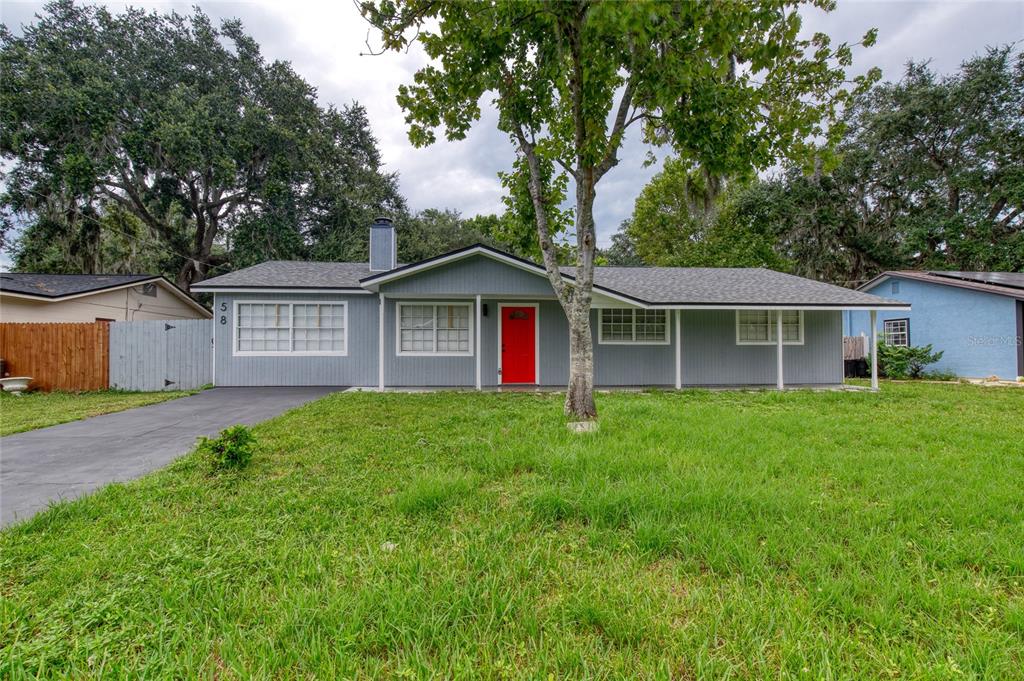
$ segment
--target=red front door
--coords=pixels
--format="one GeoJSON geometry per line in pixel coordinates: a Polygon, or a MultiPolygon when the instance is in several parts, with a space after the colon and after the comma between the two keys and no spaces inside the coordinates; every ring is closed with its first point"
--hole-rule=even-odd
{"type": "Polygon", "coordinates": [[[501,382],[505,384],[513,383],[536,383],[536,308],[531,306],[505,306],[500,308],[501,314],[501,367],[502,371],[501,382]]]}

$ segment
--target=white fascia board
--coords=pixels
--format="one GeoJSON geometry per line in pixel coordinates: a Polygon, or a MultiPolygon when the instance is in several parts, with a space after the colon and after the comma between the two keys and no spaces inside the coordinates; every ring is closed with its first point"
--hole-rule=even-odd
{"type": "Polygon", "coordinates": [[[155,283],[174,295],[194,309],[202,313],[208,318],[212,318],[212,313],[202,305],[160,277],[155,277],[124,284],[78,293],[55,297],[48,297],[9,291],[0,291],[0,296],[31,300],[44,303],[53,303],[66,301],[139,286],[150,283],[155,283]]]}
{"type": "Polygon", "coordinates": [[[809,305],[778,304],[765,303],[765,304],[687,304],[682,305],[674,304],[649,304],[648,309],[712,310],[758,310],[762,309],[777,310],[843,311],[848,310],[858,311],[885,310],[910,311],[912,305],[809,305]]]}
{"type": "Polygon", "coordinates": [[[323,288],[257,287],[215,287],[205,288],[200,285],[192,286],[193,291],[200,293],[264,293],[273,294],[282,293],[286,294],[299,293],[322,293],[340,295],[371,295],[370,290],[358,288],[323,288]]]}

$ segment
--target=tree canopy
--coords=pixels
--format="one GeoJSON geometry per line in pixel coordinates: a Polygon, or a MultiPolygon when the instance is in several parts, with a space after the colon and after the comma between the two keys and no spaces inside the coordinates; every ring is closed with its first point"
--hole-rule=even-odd
{"type": "Polygon", "coordinates": [[[116,241],[135,238],[161,255],[152,257],[185,288],[228,262],[229,253],[240,265],[272,257],[365,252],[366,227],[374,215],[404,211],[395,176],[384,172],[365,112],[357,103],[340,109],[318,105],[315,90],[285,62],[268,62],[237,20],[225,21],[216,27],[198,8],[190,15],[149,13],[131,8],[120,14],[63,0],[49,4],[36,23],[24,27],[22,36],[0,27],[0,154],[11,163],[2,200],[9,224],[17,219],[25,226],[15,254],[18,267],[52,267],[60,261],[79,271],[106,269],[116,241]]]}
{"type": "Polygon", "coordinates": [[[791,163],[770,178],[732,185],[718,198],[711,220],[705,206],[692,200],[694,165],[669,159],[662,171],[642,191],[623,234],[646,264],[746,266],[761,263],[807,276],[852,286],[886,269],[1024,270],[1024,96],[1024,56],[1007,45],[966,61],[956,73],[939,77],[928,64],[910,62],[901,80],[877,85],[853,99],[835,128],[840,135],[834,159],[806,173],[805,166],[791,163]]]}

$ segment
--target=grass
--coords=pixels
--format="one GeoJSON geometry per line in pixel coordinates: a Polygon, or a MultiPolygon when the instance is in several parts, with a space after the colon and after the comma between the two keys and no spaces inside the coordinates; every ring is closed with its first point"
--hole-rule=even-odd
{"type": "Polygon", "coordinates": [[[30,392],[17,396],[0,391],[0,437],[16,433],[160,402],[190,394],[186,391],[154,392],[95,391],[91,392],[30,392]]]}
{"type": "Polygon", "coordinates": [[[329,678],[333,677],[632,678],[1024,678],[1024,393],[962,385],[893,384],[879,393],[625,393],[599,396],[601,432],[580,436],[566,432],[558,394],[337,394],[260,425],[253,466],[239,474],[213,476],[195,455],[134,483],[113,485],[90,497],[61,505],[0,534],[0,677],[329,678]]]}

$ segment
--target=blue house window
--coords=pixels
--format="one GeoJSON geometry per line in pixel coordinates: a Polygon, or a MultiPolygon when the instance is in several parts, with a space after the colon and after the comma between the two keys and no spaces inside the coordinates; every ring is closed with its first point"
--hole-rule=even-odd
{"type": "Polygon", "coordinates": [[[883,328],[883,337],[886,344],[893,346],[909,346],[909,319],[894,319],[884,321],[883,328]]]}
{"type": "Polygon", "coordinates": [[[900,282],[897,280],[893,280],[891,283],[891,294],[898,294],[900,291],[900,282]]]}

